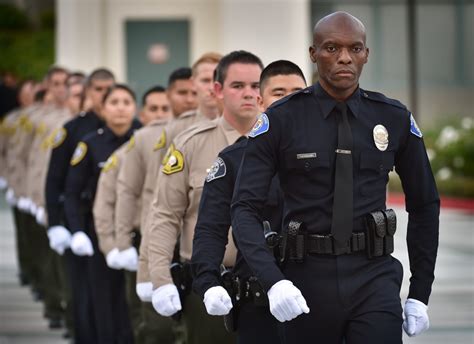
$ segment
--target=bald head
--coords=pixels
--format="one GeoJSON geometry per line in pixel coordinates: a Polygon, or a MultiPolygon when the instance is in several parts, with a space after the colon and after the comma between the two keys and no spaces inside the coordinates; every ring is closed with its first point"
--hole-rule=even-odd
{"type": "Polygon", "coordinates": [[[320,44],[325,38],[328,34],[336,32],[341,32],[348,31],[360,34],[363,39],[363,43],[366,44],[366,31],[365,27],[361,21],[357,18],[350,14],[342,11],[338,11],[328,15],[319,20],[316,24],[313,30],[313,43],[316,45],[320,44]]]}

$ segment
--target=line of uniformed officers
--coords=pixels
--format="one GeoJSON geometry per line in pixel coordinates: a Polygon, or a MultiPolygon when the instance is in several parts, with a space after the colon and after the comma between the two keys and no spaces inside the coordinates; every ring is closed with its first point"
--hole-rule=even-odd
{"type": "Polygon", "coordinates": [[[376,258],[366,254],[372,244],[364,218],[373,211],[385,211],[385,188],[389,172],[395,166],[404,184],[411,221],[409,225],[409,249],[413,277],[403,326],[409,335],[417,335],[429,327],[427,311],[437,247],[437,219],[439,200],[419,129],[413,117],[403,105],[380,94],[360,89],[357,81],[368,56],[363,23],[346,12],[338,12],[322,19],[315,27],[310,57],[317,65],[321,80],[309,88],[300,69],[290,61],[278,60],[265,67],[257,56],[247,51],[234,51],[224,56],[214,53],[203,54],[190,68],[179,68],[170,75],[167,87],[155,86],[146,91],[139,106],[134,93],[127,85],[116,83],[112,72],[101,67],[86,77],[59,67],[51,67],[38,93],[34,82],[25,82],[20,89],[20,108],[5,116],[1,129],[1,182],[8,186],[6,197],[14,212],[21,283],[30,284],[35,297],[44,301],[44,313],[53,329],[64,325],[75,343],[363,343],[401,343],[402,311],[399,295],[403,271],[387,246],[376,258]],[[341,223],[347,239],[339,241],[340,232],[330,224],[341,223]],[[339,164],[341,154],[350,165],[339,164]],[[361,196],[358,191],[372,187],[361,196]]]}

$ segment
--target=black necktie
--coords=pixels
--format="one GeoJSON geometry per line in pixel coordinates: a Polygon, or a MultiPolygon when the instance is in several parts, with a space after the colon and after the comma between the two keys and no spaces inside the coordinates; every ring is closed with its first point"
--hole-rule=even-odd
{"type": "Polygon", "coordinates": [[[351,236],[353,224],[353,170],[352,153],[353,143],[352,134],[347,115],[347,105],[344,103],[338,103],[336,106],[336,113],[338,125],[338,139],[336,151],[335,176],[334,199],[331,232],[338,245],[345,246],[351,236]]]}

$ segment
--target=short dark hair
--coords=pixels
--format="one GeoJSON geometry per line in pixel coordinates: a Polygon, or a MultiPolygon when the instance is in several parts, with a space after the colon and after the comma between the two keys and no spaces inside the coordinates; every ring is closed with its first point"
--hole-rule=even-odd
{"type": "Polygon", "coordinates": [[[129,93],[135,102],[136,102],[136,96],[134,91],[126,85],[124,84],[116,84],[108,88],[103,97],[102,102],[103,103],[105,103],[107,99],[111,94],[114,91],[118,89],[123,90],[129,93]]]}
{"type": "Polygon", "coordinates": [[[172,85],[174,83],[178,80],[188,80],[192,77],[192,72],[191,68],[187,67],[183,67],[175,70],[170,74],[168,81],[168,87],[169,89],[172,85]]]}
{"type": "Polygon", "coordinates": [[[47,79],[45,80],[50,80],[53,75],[59,73],[64,73],[68,75],[69,75],[69,71],[66,69],[62,67],[52,65],[48,70],[45,77],[47,79]]]}
{"type": "Polygon", "coordinates": [[[215,81],[216,81],[222,84],[224,83],[229,66],[236,63],[249,64],[254,64],[258,65],[263,70],[263,64],[261,60],[255,55],[249,52],[242,50],[238,51],[234,51],[226,55],[221,59],[216,68],[215,81]]]}
{"type": "Polygon", "coordinates": [[[278,60],[271,63],[264,68],[261,74],[260,79],[260,87],[263,88],[265,83],[272,77],[279,75],[296,75],[301,77],[306,85],[306,81],[302,71],[296,64],[290,61],[286,60],[278,60]]]}
{"type": "Polygon", "coordinates": [[[146,100],[148,96],[149,95],[153,93],[165,93],[166,91],[166,90],[163,86],[159,85],[156,85],[147,90],[142,97],[142,106],[145,106],[146,104],[146,100]]]}
{"type": "Polygon", "coordinates": [[[88,76],[86,84],[86,87],[90,87],[92,83],[92,81],[97,80],[111,80],[115,81],[115,77],[113,73],[109,70],[105,68],[99,68],[97,69],[96,69],[88,76]]]}
{"type": "Polygon", "coordinates": [[[69,74],[67,80],[66,79],[66,84],[67,86],[71,86],[73,84],[81,83],[83,84],[86,78],[85,74],[82,72],[77,71],[69,74]],[[73,81],[73,82],[71,81],[72,79],[73,81]]]}

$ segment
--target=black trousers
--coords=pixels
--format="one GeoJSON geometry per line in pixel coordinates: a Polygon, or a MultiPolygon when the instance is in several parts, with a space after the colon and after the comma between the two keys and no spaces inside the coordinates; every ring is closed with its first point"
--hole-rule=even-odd
{"type": "Polygon", "coordinates": [[[365,254],[354,254],[337,256],[308,256],[304,263],[296,263],[288,262],[284,269],[285,276],[295,284],[301,291],[307,302],[311,313],[302,315],[291,321],[285,323],[285,334],[287,343],[358,344],[402,344],[402,308],[399,294],[403,276],[403,268],[400,262],[391,256],[378,257],[370,260],[366,258],[365,254]]]}
{"type": "Polygon", "coordinates": [[[94,253],[92,257],[88,257],[87,275],[91,289],[91,297],[93,308],[95,326],[97,331],[97,344],[129,344],[133,343],[133,333],[126,300],[124,271],[111,269],[106,264],[105,257],[99,250],[97,237],[91,220],[90,220],[87,233],[91,240],[93,245],[94,253]]]}
{"type": "Polygon", "coordinates": [[[240,344],[273,344],[284,343],[284,325],[277,320],[270,312],[269,307],[257,306],[250,302],[245,302],[239,306],[238,310],[237,329],[237,342],[240,344]]]}

